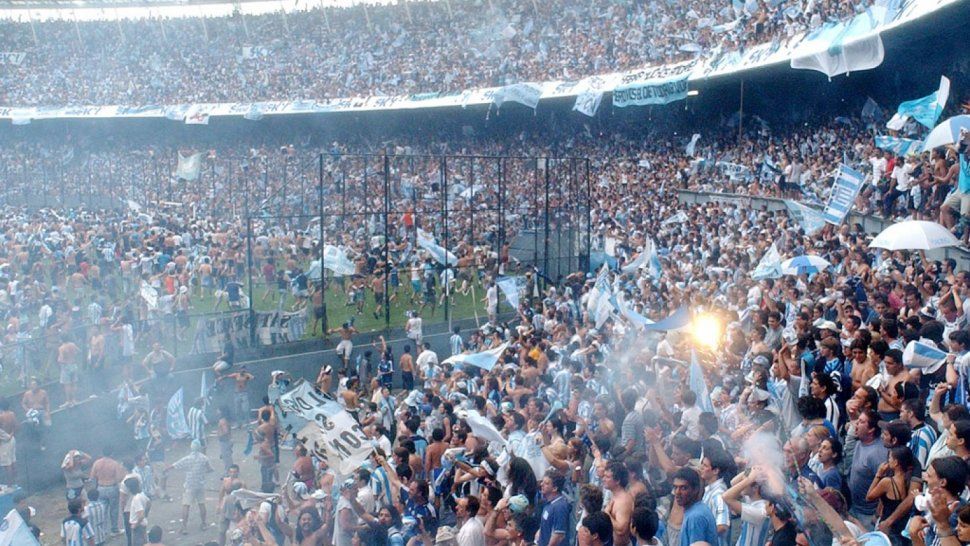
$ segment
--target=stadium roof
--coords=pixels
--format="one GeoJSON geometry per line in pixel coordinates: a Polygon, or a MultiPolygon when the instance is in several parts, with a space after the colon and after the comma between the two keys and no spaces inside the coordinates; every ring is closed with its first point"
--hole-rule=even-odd
{"type": "Polygon", "coordinates": [[[344,7],[360,4],[389,4],[392,0],[240,0],[231,2],[207,0],[0,0],[0,19],[17,20],[21,21],[59,19],[84,21],[93,20],[135,19],[156,17],[171,18],[226,16],[238,12],[248,15],[254,15],[284,11],[289,12],[303,11],[323,7],[344,7]]]}

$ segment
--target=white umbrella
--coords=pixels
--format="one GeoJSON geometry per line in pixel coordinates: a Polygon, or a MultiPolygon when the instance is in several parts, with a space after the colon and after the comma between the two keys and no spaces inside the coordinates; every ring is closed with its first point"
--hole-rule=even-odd
{"type": "Polygon", "coordinates": [[[913,220],[896,223],[885,229],[868,245],[872,248],[881,248],[889,250],[927,250],[952,246],[957,246],[961,243],[954,235],[943,226],[934,222],[913,220]]]}
{"type": "Polygon", "coordinates": [[[950,118],[936,126],[927,137],[924,141],[923,151],[927,151],[937,147],[959,142],[961,129],[965,129],[970,131],[970,115],[958,115],[950,118]]]}
{"type": "Polygon", "coordinates": [[[813,255],[803,255],[786,260],[781,265],[782,272],[787,275],[806,274],[817,273],[831,267],[831,263],[819,256],[813,255]]]}

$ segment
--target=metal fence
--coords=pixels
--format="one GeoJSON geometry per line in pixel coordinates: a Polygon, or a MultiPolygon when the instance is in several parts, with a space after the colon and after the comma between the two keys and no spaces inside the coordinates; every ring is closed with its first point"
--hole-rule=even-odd
{"type": "Polygon", "coordinates": [[[588,266],[590,239],[590,185],[588,160],[579,158],[381,155],[334,155],[320,155],[315,164],[291,172],[291,180],[298,180],[302,193],[277,191],[251,208],[247,221],[247,280],[250,302],[264,301],[274,286],[261,265],[283,261],[298,264],[309,285],[307,320],[311,333],[351,322],[359,329],[379,329],[403,325],[409,316],[420,316],[425,325],[485,314],[486,281],[501,276],[522,276],[524,286],[538,288],[588,266]],[[303,234],[306,242],[302,249],[280,250],[265,243],[273,233],[303,234]],[[317,175],[315,188],[308,185],[314,167],[317,175]],[[334,262],[353,262],[351,272],[334,262]]]}

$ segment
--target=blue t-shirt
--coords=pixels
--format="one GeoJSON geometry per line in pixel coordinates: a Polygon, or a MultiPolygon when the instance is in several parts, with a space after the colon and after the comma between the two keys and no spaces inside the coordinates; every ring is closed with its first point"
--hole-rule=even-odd
{"type": "Polygon", "coordinates": [[[541,519],[539,536],[537,542],[537,546],[548,546],[553,534],[556,533],[567,534],[569,526],[569,518],[571,510],[569,503],[564,496],[560,495],[544,505],[541,514],[541,519]]]}
{"type": "Polygon", "coordinates": [[[716,524],[713,514],[706,504],[702,502],[694,502],[684,513],[680,537],[680,546],[689,546],[696,542],[706,542],[712,546],[716,546],[721,542],[717,533],[716,524]]]}
{"type": "Polygon", "coordinates": [[[960,168],[958,183],[959,190],[964,193],[970,193],[970,157],[970,153],[964,153],[959,156],[960,168]]]}
{"type": "Polygon", "coordinates": [[[823,470],[819,477],[824,488],[830,487],[835,489],[841,491],[843,480],[836,466],[827,470],[823,470]]]}

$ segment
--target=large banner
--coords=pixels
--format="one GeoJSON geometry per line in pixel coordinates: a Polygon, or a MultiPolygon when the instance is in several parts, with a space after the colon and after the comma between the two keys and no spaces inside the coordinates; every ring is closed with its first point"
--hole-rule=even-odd
{"type": "Polygon", "coordinates": [[[23,52],[0,52],[0,65],[13,65],[18,66],[22,63],[24,59],[26,54],[23,52]]]}
{"type": "Polygon", "coordinates": [[[625,107],[635,105],[661,105],[686,98],[688,91],[688,74],[665,78],[653,79],[643,82],[620,86],[613,90],[613,105],[617,107],[625,107]]]}
{"type": "Polygon", "coordinates": [[[282,414],[284,427],[294,428],[292,418],[297,417],[305,421],[301,429],[295,433],[298,440],[302,442],[311,453],[328,460],[341,474],[347,475],[363,465],[373,450],[372,444],[357,422],[338,402],[317,393],[308,382],[301,380],[294,388],[280,396],[277,402],[282,414]]]}
{"type": "Polygon", "coordinates": [[[835,183],[831,191],[829,201],[822,214],[826,222],[839,226],[853,206],[856,198],[864,182],[864,175],[843,164],[839,168],[835,183]]]}

